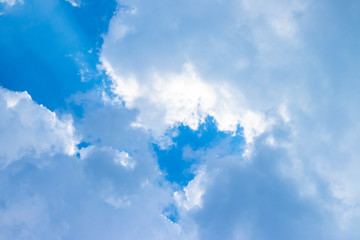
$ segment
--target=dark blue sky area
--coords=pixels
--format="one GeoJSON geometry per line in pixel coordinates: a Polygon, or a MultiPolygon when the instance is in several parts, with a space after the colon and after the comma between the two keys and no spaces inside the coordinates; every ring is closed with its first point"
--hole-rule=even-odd
{"type": "Polygon", "coordinates": [[[107,0],[91,0],[83,1],[81,9],[73,7],[68,2],[61,0],[49,0],[45,1],[35,0],[27,0],[23,5],[19,4],[7,9],[4,15],[0,16],[0,47],[1,51],[0,58],[0,85],[11,90],[28,91],[35,101],[44,105],[52,110],[64,107],[65,99],[77,91],[88,89],[98,82],[101,76],[95,68],[98,61],[98,53],[102,43],[101,33],[106,32],[109,21],[112,16],[116,6],[116,2],[107,0]],[[81,81],[80,69],[85,71],[84,77],[85,81],[81,81]]]}
{"type": "Polygon", "coordinates": [[[158,158],[158,162],[161,170],[166,174],[166,178],[171,182],[179,184],[181,186],[186,186],[188,182],[192,180],[194,176],[192,165],[202,163],[197,159],[189,159],[183,157],[183,151],[185,147],[189,147],[195,151],[202,149],[204,150],[208,148],[216,147],[222,140],[229,139],[230,150],[237,151],[237,153],[244,143],[244,139],[241,133],[243,129],[239,129],[236,136],[232,136],[232,133],[227,133],[218,131],[214,118],[208,117],[204,123],[200,125],[198,130],[195,131],[186,126],[182,125],[178,127],[179,135],[173,139],[174,145],[167,149],[163,150],[154,144],[153,146],[158,158]]]}

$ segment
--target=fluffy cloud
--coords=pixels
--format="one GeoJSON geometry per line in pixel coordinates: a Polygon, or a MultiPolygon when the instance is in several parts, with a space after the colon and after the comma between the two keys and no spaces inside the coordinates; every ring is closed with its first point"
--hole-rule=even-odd
{"type": "Polygon", "coordinates": [[[344,52],[354,52],[359,42],[336,42],[330,32],[344,33],[345,26],[319,14],[323,3],[293,0],[253,1],[183,1],[179,2],[134,0],[130,4],[122,2],[110,23],[100,55],[101,65],[110,78],[110,93],[105,89],[75,95],[69,101],[82,111],[73,122],[65,117],[59,117],[31,100],[29,94],[0,90],[1,131],[0,140],[3,166],[0,176],[0,239],[206,239],[358,239],[360,234],[358,230],[360,194],[358,187],[359,154],[358,147],[360,114],[356,103],[359,102],[356,57],[343,57],[344,52]],[[194,133],[209,115],[216,121],[218,137],[199,150],[187,145],[181,157],[192,159],[194,178],[183,187],[170,183],[164,179],[151,146],[152,138],[165,147],[169,145],[178,125],[188,126],[194,133]],[[73,125],[84,141],[77,157],[72,156],[76,142],[73,125]],[[233,141],[231,134],[243,134],[247,148],[241,143],[233,141]],[[335,55],[337,60],[329,61],[328,52],[335,55]],[[324,22],[331,26],[331,30],[324,29],[324,22]],[[341,64],[345,60],[346,70],[341,64]]]}
{"type": "Polygon", "coordinates": [[[222,150],[218,148],[213,150],[206,156],[208,172],[212,173],[206,176],[211,182],[205,182],[206,190],[202,198],[202,208],[194,210],[188,213],[198,226],[199,239],[272,239],[276,238],[285,239],[302,239],[306,238],[329,239],[337,239],[340,232],[332,214],[323,210],[322,206],[313,199],[299,196],[295,184],[286,180],[279,175],[277,168],[278,161],[287,159],[280,159],[278,154],[264,149],[257,152],[257,156],[252,164],[247,164],[238,156],[224,156],[219,159],[214,158],[214,154],[221,154],[222,150]],[[275,158],[267,156],[272,153],[275,158]]]}
{"type": "MultiPolygon", "coordinates": [[[[109,31],[105,36],[101,56],[102,65],[112,80],[112,89],[125,103],[127,107],[140,109],[139,115],[134,125],[150,130],[155,138],[160,138],[170,128],[182,123],[195,130],[207,116],[212,116],[216,121],[220,131],[236,132],[238,126],[243,128],[246,141],[251,143],[254,138],[270,128],[273,122],[269,109],[275,107],[262,100],[260,105],[253,101],[253,94],[261,94],[251,90],[254,84],[259,84],[259,80],[248,79],[251,75],[245,73],[252,67],[261,67],[271,50],[269,45],[280,46],[286,45],[293,46],[298,31],[298,27],[294,13],[303,11],[305,6],[294,1],[279,8],[276,2],[269,3],[268,10],[259,11],[255,5],[245,1],[241,2],[235,1],[225,4],[213,1],[200,3],[195,6],[186,0],[175,7],[168,3],[147,3],[138,0],[127,7],[121,7],[110,22],[109,31]],[[269,20],[277,23],[276,29],[273,25],[268,25],[269,20]],[[258,32],[266,33],[266,36],[258,36],[258,32]],[[239,17],[238,12],[243,12],[245,17],[239,17]],[[279,14],[283,15],[283,19],[276,19],[279,14]],[[281,28],[286,25],[287,29],[281,28]]],[[[271,59],[274,64],[277,59],[271,59]]]]}
{"type": "Polygon", "coordinates": [[[71,117],[65,115],[61,120],[55,113],[50,111],[43,106],[35,103],[27,92],[15,92],[0,88],[0,111],[1,115],[0,124],[1,133],[0,138],[0,164],[3,167],[25,156],[39,157],[44,154],[44,155],[64,154],[71,155],[75,154],[78,138],[75,136],[73,124],[71,117]]]}
{"type": "Polygon", "coordinates": [[[196,208],[200,208],[203,206],[202,202],[202,198],[205,192],[207,181],[207,174],[205,170],[204,169],[200,169],[197,174],[195,178],[189,182],[187,186],[183,189],[183,192],[177,190],[174,194],[174,198],[177,203],[180,207],[187,209],[185,210],[190,210],[196,208]]]}
{"type": "MultiPolygon", "coordinates": [[[[160,73],[153,73],[153,76],[149,78],[149,83],[140,84],[134,79],[125,80],[116,74],[110,65],[104,59],[104,65],[108,73],[112,78],[113,82],[112,87],[113,92],[125,100],[126,107],[135,108],[140,110],[136,120],[132,126],[140,127],[151,131],[152,135],[158,140],[164,140],[163,137],[167,130],[180,124],[188,126],[193,130],[197,130],[199,125],[205,122],[205,119],[209,116],[215,118],[219,131],[231,132],[235,133],[239,125],[244,129],[244,136],[247,142],[251,143],[255,137],[259,135],[271,126],[271,120],[266,118],[262,113],[256,112],[246,108],[246,103],[239,92],[234,91],[224,84],[208,84],[199,77],[196,71],[190,63],[185,64],[181,73],[177,74],[171,73],[160,75],[160,73]]],[[[164,146],[167,142],[160,142],[164,146]]]]}
{"type": "MultiPolygon", "coordinates": [[[[322,27],[333,21],[330,17],[317,14],[319,10],[324,8],[324,4],[308,1],[228,1],[201,1],[196,4],[188,0],[178,3],[142,1],[138,0],[121,6],[109,24],[109,32],[105,35],[100,59],[104,68],[112,80],[111,89],[119,97],[114,101],[123,101],[126,107],[139,110],[134,126],[139,126],[149,130],[155,138],[160,138],[172,127],[182,123],[195,130],[209,115],[215,119],[219,130],[234,132],[238,126],[243,128],[246,141],[252,145],[253,156],[248,162],[254,164],[275,158],[283,159],[273,162],[276,174],[267,175],[268,179],[293,180],[295,192],[284,190],[283,194],[295,194],[289,201],[303,201],[301,197],[320,204],[313,207],[337,217],[338,225],[344,226],[339,234],[343,236],[354,236],[359,235],[351,221],[357,222],[358,216],[359,195],[354,182],[356,169],[358,169],[357,151],[359,112],[355,103],[360,99],[355,90],[360,87],[354,77],[359,73],[353,65],[358,59],[350,56],[344,57],[344,52],[351,51],[357,45],[350,41],[347,47],[337,40],[331,40],[331,33],[322,27]],[[342,65],[339,61],[332,62],[324,52],[330,52],[347,62],[348,70],[341,70],[342,65]],[[266,152],[272,155],[261,154],[263,144],[276,150],[266,152]],[[340,50],[333,49],[331,43],[340,46],[340,50]]],[[[229,183],[213,190],[214,194],[207,194],[205,177],[200,174],[182,191],[175,194],[180,206],[189,210],[196,206],[201,206],[200,202],[214,201],[218,189],[234,190],[231,181],[238,181],[234,172],[229,183]]],[[[205,169],[223,169],[224,159],[216,158],[215,166],[209,167],[208,159],[204,164],[205,169]]],[[[241,219],[234,216],[233,226],[222,233],[227,236],[236,229],[241,219]]],[[[253,238],[245,233],[253,225],[244,223],[244,232],[238,232],[239,238],[253,238]]],[[[200,220],[206,225],[208,218],[204,209],[204,216],[200,220]]],[[[347,26],[340,25],[334,28],[339,32],[347,26]]],[[[326,226],[326,221],[319,216],[318,221],[326,226]]],[[[202,239],[210,239],[205,230],[202,239]]],[[[230,155],[232,160],[242,158],[230,155]]],[[[259,180],[259,186],[266,183],[259,180]]],[[[230,200],[237,195],[230,195],[230,200]]],[[[235,203],[225,202],[230,206],[235,203]]],[[[243,170],[236,168],[238,173],[243,170]]]]}
{"type": "MultiPolygon", "coordinates": [[[[164,209],[173,203],[171,188],[165,180],[159,170],[148,141],[148,137],[140,130],[131,128],[130,124],[134,117],[131,111],[127,110],[123,107],[98,104],[102,97],[92,93],[76,95],[73,100],[76,104],[83,105],[83,117],[75,124],[79,134],[83,135],[83,140],[92,145],[80,148],[78,156],[70,156],[65,152],[57,152],[57,148],[41,147],[41,160],[34,153],[23,155],[21,159],[11,162],[5,167],[0,170],[0,225],[1,239],[97,239],[101,238],[110,239],[192,239],[192,235],[187,234],[183,227],[170,221],[163,213],[164,209]]],[[[3,107],[22,109],[23,104],[28,104],[26,109],[33,113],[25,117],[34,116],[33,110],[38,110],[37,116],[54,116],[50,111],[32,102],[28,94],[8,91],[2,88],[3,96],[3,107]]],[[[46,122],[36,119],[33,126],[39,139],[35,142],[34,138],[32,144],[38,143],[42,136],[50,137],[48,143],[56,130],[45,127],[37,130],[35,122],[46,127],[46,122]]],[[[23,131],[23,135],[14,137],[18,140],[29,138],[30,131],[23,131]]],[[[21,121],[22,115],[12,118],[13,122],[21,121]]],[[[6,129],[3,125],[0,129],[6,129]]]]}
{"type": "Polygon", "coordinates": [[[80,160],[75,158],[63,157],[50,157],[48,163],[45,167],[39,168],[27,161],[20,161],[10,166],[5,170],[1,170],[1,182],[0,187],[2,194],[1,198],[0,229],[2,233],[0,239],[59,239],[63,238],[76,239],[80,238],[97,239],[103,237],[107,239],[169,239],[182,239],[187,238],[180,232],[180,227],[170,221],[161,214],[163,210],[171,200],[171,193],[158,185],[156,180],[148,175],[138,175],[139,171],[134,172],[116,164],[116,152],[93,149],[91,153],[80,160]]]}

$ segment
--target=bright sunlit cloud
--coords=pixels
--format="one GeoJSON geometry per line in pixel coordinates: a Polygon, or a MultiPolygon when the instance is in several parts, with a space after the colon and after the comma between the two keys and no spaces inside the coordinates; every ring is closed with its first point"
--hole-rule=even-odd
{"type": "Polygon", "coordinates": [[[360,4],[356,1],[338,2],[306,0],[256,0],[144,1],[35,0],[21,1],[0,0],[0,146],[0,239],[184,239],[189,240],[244,239],[359,239],[360,203],[359,176],[360,101],[358,29],[360,4]]]}

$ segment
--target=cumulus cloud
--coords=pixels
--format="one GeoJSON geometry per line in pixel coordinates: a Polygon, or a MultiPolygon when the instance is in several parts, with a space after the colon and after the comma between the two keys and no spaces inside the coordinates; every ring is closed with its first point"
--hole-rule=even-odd
{"type": "MultiPolygon", "coordinates": [[[[131,128],[130,124],[134,117],[131,111],[121,107],[112,105],[99,105],[101,95],[89,93],[76,95],[72,101],[79,105],[83,104],[84,116],[75,124],[84,141],[89,143],[89,146],[80,148],[78,156],[70,156],[65,152],[57,152],[56,148],[42,148],[42,158],[38,159],[36,154],[23,155],[19,160],[10,162],[5,168],[0,169],[0,225],[1,239],[97,239],[101,238],[110,239],[192,239],[192,235],[181,226],[171,221],[163,215],[164,209],[173,203],[171,187],[167,184],[157,166],[156,160],[147,141],[148,137],[140,130],[131,128]],[[47,163],[39,165],[40,160],[47,163]]],[[[27,120],[37,109],[36,116],[53,116],[51,112],[33,102],[27,93],[12,92],[2,88],[3,99],[2,104],[3,108],[11,107],[20,110],[25,110],[20,107],[26,105],[30,115],[18,115],[11,120],[16,123],[25,116],[27,120]]],[[[46,121],[38,118],[32,121],[36,130],[36,135],[42,140],[41,136],[47,136],[50,145],[52,134],[57,131],[46,126],[46,121]],[[37,128],[35,122],[46,127],[37,128]]],[[[17,140],[28,139],[32,132],[23,131],[22,135],[13,135],[17,140]]],[[[0,128],[5,130],[5,125],[0,128]]]]}
{"type": "Polygon", "coordinates": [[[324,210],[320,203],[309,197],[303,197],[299,195],[295,183],[284,178],[278,173],[277,167],[279,162],[286,160],[286,157],[280,159],[280,154],[265,146],[257,146],[257,155],[251,164],[247,163],[237,154],[231,156],[226,148],[227,143],[221,143],[219,147],[207,150],[199,155],[206,161],[207,173],[202,178],[209,179],[202,184],[207,187],[202,196],[202,203],[201,208],[193,209],[188,213],[194,221],[198,228],[199,239],[271,239],[275,238],[286,239],[302,239],[306,238],[329,239],[337,239],[341,232],[332,214],[324,210]]]}
{"type": "MultiPolygon", "coordinates": [[[[134,0],[129,3],[120,3],[106,33],[100,56],[101,66],[110,78],[109,88],[74,95],[70,101],[83,110],[74,123],[65,116],[61,117],[32,101],[28,94],[0,89],[0,97],[0,129],[5,133],[0,136],[3,167],[0,176],[0,230],[4,239],[119,239],[358,239],[360,234],[358,230],[360,194],[358,187],[359,153],[358,148],[360,115],[357,104],[359,84],[356,78],[358,71],[354,65],[359,59],[351,56],[345,74],[336,63],[328,62],[321,49],[328,44],[326,52],[337,53],[333,46],[343,46],[337,42],[328,42],[331,38],[323,29],[318,12],[323,6],[311,1],[284,0],[262,1],[183,1],[179,2],[134,0]],[[186,146],[183,156],[195,160],[192,168],[195,177],[183,187],[167,182],[160,170],[151,146],[152,138],[165,147],[170,144],[177,126],[185,125],[195,132],[208,116],[215,119],[219,137],[210,144],[199,149],[186,146]],[[72,156],[76,141],[73,125],[84,140],[78,157],[72,156]],[[247,146],[232,142],[232,135],[243,134],[247,146]],[[165,209],[174,209],[171,216],[165,209]]],[[[354,49],[358,42],[340,48],[339,60],[343,53],[354,49]]]]}
{"type": "Polygon", "coordinates": [[[135,79],[125,80],[115,74],[110,65],[104,59],[104,65],[108,73],[112,78],[113,82],[112,87],[113,92],[125,100],[125,105],[130,108],[135,108],[140,110],[137,120],[133,123],[133,126],[140,127],[151,131],[152,135],[157,139],[161,139],[168,129],[182,124],[188,126],[193,130],[197,130],[199,125],[205,122],[205,119],[209,116],[215,118],[219,131],[231,132],[235,133],[239,125],[244,129],[244,136],[247,142],[251,143],[255,137],[259,135],[271,126],[271,120],[266,118],[262,113],[253,111],[246,108],[246,103],[240,93],[233,91],[225,84],[208,84],[201,79],[194,68],[189,62],[185,64],[181,73],[177,74],[169,73],[162,75],[155,73],[149,79],[149,83],[142,84],[138,84],[135,79]]]}
{"type": "Polygon", "coordinates": [[[159,187],[156,180],[148,175],[130,174],[125,171],[130,171],[114,163],[115,156],[94,149],[91,155],[80,160],[72,157],[48,157],[49,163],[44,167],[38,168],[28,161],[20,161],[10,166],[5,170],[1,170],[1,182],[0,187],[2,194],[1,198],[0,229],[2,233],[0,239],[59,239],[63,238],[76,239],[80,238],[93,239],[98,239],[103,237],[107,239],[169,239],[182,239],[187,238],[180,232],[180,227],[163,217],[161,213],[171,200],[171,194],[163,187],[159,187]],[[147,182],[141,182],[147,178],[147,182]],[[100,166],[104,168],[96,168],[100,166]]]}
{"type": "MultiPolygon", "coordinates": [[[[126,8],[121,6],[110,22],[109,31],[105,36],[100,59],[103,67],[112,80],[111,89],[118,97],[114,101],[121,101],[129,108],[137,109],[139,113],[133,125],[145,128],[156,138],[160,138],[171,127],[183,124],[195,130],[206,116],[212,116],[216,121],[219,130],[231,132],[242,126],[244,136],[254,154],[249,163],[277,157],[284,161],[273,161],[278,175],[294,182],[295,192],[286,194],[297,194],[322,203],[316,207],[327,210],[343,224],[347,218],[348,228],[343,234],[353,235],[351,220],[357,220],[359,197],[354,181],[356,169],[358,169],[357,152],[359,112],[355,103],[360,99],[355,91],[359,86],[354,77],[359,73],[352,67],[346,73],[339,69],[338,63],[332,63],[324,52],[336,52],[331,46],[327,30],[323,30],[324,23],[329,24],[328,19],[315,13],[325,6],[312,1],[230,1],[225,3],[221,1],[202,1],[197,4],[187,0],[178,3],[142,1],[129,2],[126,8]],[[261,152],[260,142],[275,150],[272,157],[264,154],[262,160],[257,157],[261,152]],[[323,17],[321,24],[316,22],[323,17]],[[316,51],[322,47],[327,50],[316,51]]],[[[188,187],[177,193],[177,200],[190,209],[192,186],[196,186],[196,177],[188,187]]],[[[350,66],[359,59],[350,57],[351,61],[341,55],[346,49],[350,52],[356,45],[352,41],[349,47],[344,46],[338,55],[350,66]]],[[[215,188],[213,198],[201,187],[201,199],[216,200],[215,188]]],[[[239,236],[246,236],[252,224],[244,224],[244,231],[237,232],[239,236]]],[[[216,158],[218,162],[214,165],[221,169],[224,159],[216,158]]],[[[242,220],[234,216],[234,230],[242,220]]],[[[232,189],[231,185],[224,184],[221,189],[232,189]]],[[[207,225],[207,218],[205,213],[202,222],[207,225]]],[[[210,239],[204,230],[203,239],[210,239]]],[[[222,232],[227,236],[233,229],[222,232]]],[[[235,160],[237,155],[226,158],[235,160]]],[[[270,174],[271,179],[280,177],[270,174]]],[[[344,32],[339,26],[336,31],[344,32]]],[[[297,201],[297,196],[290,201],[297,201]]]]}
{"type": "MultiPolygon", "coordinates": [[[[105,70],[112,79],[112,89],[125,103],[127,107],[139,109],[139,115],[134,125],[150,130],[155,139],[161,139],[168,129],[183,123],[195,131],[207,116],[212,116],[217,123],[219,130],[234,133],[239,126],[243,128],[246,141],[250,143],[258,136],[271,127],[273,121],[269,115],[264,114],[264,109],[248,101],[241,86],[234,87],[233,79],[228,78],[230,71],[239,71],[232,74],[240,74],[248,65],[251,55],[245,54],[245,45],[249,44],[262,51],[261,47],[256,43],[250,43],[244,42],[244,47],[237,43],[246,40],[247,36],[243,36],[241,25],[252,27],[256,21],[264,15],[267,19],[277,14],[265,12],[254,13],[254,6],[243,1],[241,5],[234,1],[223,5],[219,8],[215,2],[203,2],[195,7],[186,1],[176,8],[172,8],[168,3],[151,4],[139,0],[128,7],[121,7],[110,22],[109,31],[105,36],[100,59],[105,70]],[[240,19],[231,8],[246,12],[248,18],[240,19]],[[152,39],[154,34],[159,35],[160,39],[152,39]],[[199,10],[207,8],[207,14],[199,10]],[[227,18],[212,18],[221,15],[227,18]],[[174,9],[188,9],[184,12],[174,9]],[[225,57],[221,62],[219,56],[225,57]],[[227,69],[228,73],[221,75],[227,69]],[[191,25],[192,21],[198,24],[191,25]],[[207,21],[211,26],[205,25],[207,21]],[[133,38],[138,39],[134,43],[133,38]]],[[[279,10],[276,3],[272,3],[268,5],[275,12],[287,13],[289,19],[293,19],[292,12],[296,10],[303,10],[295,4],[289,4],[279,10]]],[[[270,32],[268,36],[278,36],[276,32],[267,27],[270,32]]],[[[250,37],[257,38],[255,29],[250,37]]],[[[287,38],[283,41],[292,41],[287,38]]],[[[245,78],[238,81],[244,82],[245,78]]],[[[294,19],[294,29],[296,24],[294,19]]]]}
{"type": "Polygon", "coordinates": [[[53,155],[58,153],[62,154],[71,155],[75,154],[76,150],[76,146],[78,139],[75,135],[72,118],[68,116],[64,116],[60,119],[56,113],[50,111],[45,107],[34,102],[27,92],[16,92],[0,88],[0,111],[1,115],[0,124],[1,131],[0,140],[0,161],[2,168],[21,158],[27,156],[39,157],[44,154],[48,154],[53,155]]]}

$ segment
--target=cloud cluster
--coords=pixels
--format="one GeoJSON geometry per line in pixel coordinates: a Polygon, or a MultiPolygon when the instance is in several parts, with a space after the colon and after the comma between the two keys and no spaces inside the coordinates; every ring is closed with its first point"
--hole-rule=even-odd
{"type": "MultiPolygon", "coordinates": [[[[6,131],[5,125],[1,125],[2,133],[1,150],[2,154],[6,153],[9,161],[12,152],[16,152],[21,155],[0,169],[0,225],[1,239],[140,239],[191,239],[191,236],[185,235],[180,226],[169,220],[163,213],[164,209],[173,203],[171,188],[162,177],[145,134],[129,126],[134,115],[128,110],[115,106],[93,104],[101,102],[101,96],[92,93],[74,98],[77,105],[85,98],[84,118],[75,124],[84,141],[92,144],[89,146],[80,148],[78,156],[73,156],[63,148],[61,136],[71,143],[73,135],[66,136],[58,135],[64,129],[56,129],[60,122],[52,112],[33,102],[28,94],[1,89],[2,99],[2,117],[13,115],[12,122],[23,135],[19,136],[13,127],[6,131]],[[26,148],[34,149],[27,155],[21,151],[26,148]],[[10,144],[7,150],[4,146],[6,138],[10,144]],[[19,124],[24,119],[26,128],[19,124]],[[47,121],[58,123],[51,126],[47,121]],[[17,145],[11,138],[20,141],[17,145]],[[41,158],[36,157],[41,153],[41,158]],[[123,122],[128,124],[117,124],[123,122]]],[[[12,126],[9,119],[5,124],[12,126]]]]}
{"type": "MultiPolygon", "coordinates": [[[[339,62],[329,61],[322,51],[335,54],[336,50],[321,22],[330,19],[317,13],[324,8],[323,2],[291,0],[280,0],[182,1],[176,2],[135,0],[130,2],[121,1],[105,35],[100,56],[100,66],[110,79],[110,85],[74,95],[67,101],[76,109],[81,109],[73,119],[65,115],[61,116],[34,102],[26,92],[15,92],[0,88],[0,233],[0,239],[188,239],[359,239],[360,192],[358,187],[360,119],[357,70],[353,63],[359,60],[351,55],[344,57],[349,63],[345,70],[338,66],[339,62]],[[187,144],[181,151],[183,161],[191,160],[194,177],[184,187],[168,181],[159,167],[156,154],[152,148],[154,142],[167,150],[178,130],[177,126],[188,127],[195,135],[201,135],[199,128],[209,117],[215,121],[217,137],[200,147],[187,144]],[[241,143],[234,141],[234,136],[240,134],[245,139],[241,143]]],[[[346,52],[351,52],[358,43],[349,41],[347,46],[340,46],[339,57],[346,52]]],[[[343,26],[339,23],[337,33],[343,33],[343,26]]],[[[173,158],[165,164],[171,166],[173,158]]]]}
{"type": "Polygon", "coordinates": [[[70,116],[64,116],[61,120],[55,113],[50,111],[43,106],[39,105],[33,101],[27,92],[15,92],[0,88],[0,112],[1,116],[0,123],[1,132],[0,139],[0,161],[1,167],[5,167],[14,161],[18,160],[25,156],[40,157],[44,154],[47,155],[61,154],[74,155],[76,151],[76,145],[79,141],[75,134],[72,120],[70,116]]]}
{"type": "Polygon", "coordinates": [[[127,107],[140,109],[139,115],[134,125],[150,130],[158,140],[171,127],[184,124],[195,130],[207,116],[214,117],[220,131],[235,132],[239,126],[243,128],[246,141],[250,143],[258,136],[271,127],[273,120],[269,111],[274,109],[274,103],[268,104],[268,96],[254,96],[254,94],[263,94],[264,86],[260,86],[261,92],[254,85],[260,84],[261,79],[251,76],[255,68],[268,68],[269,54],[274,65],[283,59],[275,59],[272,55],[274,48],[288,45],[290,49],[297,44],[298,27],[295,12],[303,12],[306,6],[295,0],[282,5],[275,1],[268,4],[266,8],[259,8],[260,2],[234,1],[225,4],[217,1],[201,2],[195,6],[189,1],[183,1],[177,6],[164,2],[154,3],[137,1],[121,7],[110,22],[109,31],[105,36],[100,59],[103,67],[112,80],[112,89],[125,103],[127,107]]]}
{"type": "MultiPolygon", "coordinates": [[[[355,103],[359,99],[353,89],[358,89],[358,84],[352,74],[357,74],[356,69],[350,69],[348,73],[339,73],[316,47],[329,44],[325,51],[331,51],[326,32],[322,30],[322,24],[314,24],[320,17],[315,12],[325,5],[309,1],[228,1],[201,1],[195,4],[188,0],[180,3],[140,1],[122,4],[110,23],[109,32],[105,35],[101,56],[103,67],[112,80],[112,90],[127,107],[139,109],[139,113],[133,125],[145,128],[156,138],[160,138],[171,127],[183,124],[195,130],[208,115],[214,118],[220,131],[233,131],[238,127],[243,128],[245,140],[253,144],[251,162],[281,159],[273,162],[276,175],[263,173],[270,178],[287,179],[294,182],[295,192],[285,190],[279,194],[299,194],[287,200],[291,202],[312,200],[320,212],[324,211],[335,217],[339,225],[344,236],[357,236],[352,221],[357,221],[359,200],[356,188],[354,171],[359,168],[357,159],[358,151],[355,145],[357,141],[359,113],[355,103]],[[269,155],[261,154],[263,144],[274,149],[269,155]],[[314,41],[314,32],[318,32],[318,40],[314,41]]],[[[206,191],[207,182],[199,179],[212,179],[213,170],[226,168],[222,157],[214,163],[203,162],[203,166],[210,174],[200,171],[184,190],[175,195],[180,207],[189,210],[217,198],[206,191]]],[[[241,219],[234,216],[232,228],[222,232],[227,236],[236,229],[241,219]]],[[[231,182],[238,181],[236,177],[220,187],[232,191],[235,187],[231,182]]],[[[208,222],[207,214],[211,214],[211,208],[204,207],[204,227],[208,222]]],[[[212,227],[205,227],[203,239],[211,239],[206,232],[212,227]]],[[[242,157],[230,157],[233,165],[242,157]]],[[[326,221],[319,217],[317,221],[327,227],[326,221]]],[[[239,239],[255,237],[239,234],[239,239]]],[[[254,189],[266,183],[259,180],[254,189]]],[[[235,207],[233,202],[222,203],[235,207]]],[[[237,195],[228,195],[231,200],[237,195]]],[[[249,175],[247,181],[254,181],[249,175]]],[[[280,188],[287,188],[280,183],[280,188]]],[[[290,211],[288,217],[295,213],[290,211]]],[[[246,229],[251,227],[244,223],[246,229]]]]}
{"type": "Polygon", "coordinates": [[[235,133],[240,125],[244,130],[244,136],[247,142],[251,143],[255,137],[259,135],[272,125],[271,119],[267,119],[262,113],[251,110],[247,108],[246,103],[239,92],[232,90],[225,84],[208,84],[200,78],[191,63],[186,63],[179,74],[173,73],[166,73],[162,75],[156,72],[148,78],[149,82],[139,84],[136,79],[124,79],[116,74],[109,63],[104,60],[104,65],[108,75],[111,76],[113,82],[111,87],[113,91],[120,99],[115,98],[114,102],[124,100],[126,107],[140,109],[136,121],[131,125],[142,128],[150,131],[160,145],[166,146],[169,141],[163,137],[167,132],[167,130],[182,124],[189,127],[194,130],[198,129],[199,125],[205,122],[206,118],[210,116],[214,118],[220,131],[230,132],[235,133]]]}

